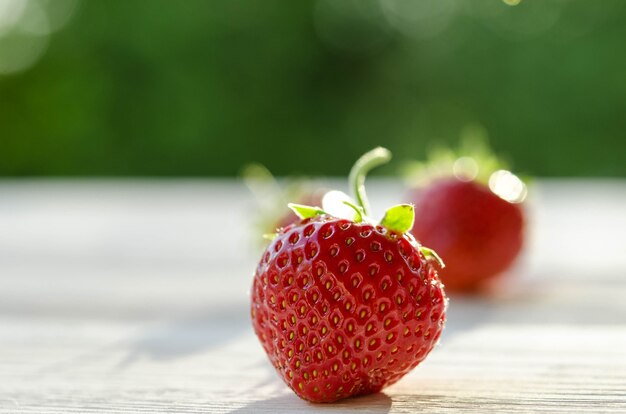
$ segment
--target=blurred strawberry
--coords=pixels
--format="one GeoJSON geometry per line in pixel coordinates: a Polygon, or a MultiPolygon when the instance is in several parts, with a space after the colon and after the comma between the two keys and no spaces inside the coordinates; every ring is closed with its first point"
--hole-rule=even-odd
{"type": "Polygon", "coordinates": [[[487,281],[496,278],[510,267],[520,252],[523,244],[525,215],[522,204],[526,195],[526,186],[519,178],[506,169],[506,165],[490,151],[484,140],[465,140],[459,151],[440,150],[432,154],[428,163],[412,165],[409,181],[414,187],[408,198],[415,206],[416,221],[412,233],[419,241],[435,249],[446,263],[446,268],[440,271],[440,276],[448,292],[469,292],[477,290],[487,281]]]}
{"type": "Polygon", "coordinates": [[[287,179],[281,186],[267,168],[260,164],[249,164],[244,168],[242,175],[246,184],[256,198],[257,204],[256,230],[265,234],[273,233],[279,229],[301,220],[293,211],[287,207],[288,202],[306,205],[321,205],[323,197],[327,189],[319,183],[305,179],[287,179]]]}

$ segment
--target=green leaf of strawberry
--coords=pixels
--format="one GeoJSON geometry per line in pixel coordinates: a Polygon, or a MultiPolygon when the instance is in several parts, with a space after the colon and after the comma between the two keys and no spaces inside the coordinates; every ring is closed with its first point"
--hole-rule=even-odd
{"type": "Polygon", "coordinates": [[[288,206],[299,218],[304,219],[314,217],[318,215],[326,214],[321,208],[292,203],[289,203],[288,206]]]}
{"type": "Polygon", "coordinates": [[[413,205],[408,204],[402,204],[389,208],[386,212],[381,222],[382,225],[391,230],[400,233],[404,233],[408,231],[413,227],[415,217],[413,205]]]}

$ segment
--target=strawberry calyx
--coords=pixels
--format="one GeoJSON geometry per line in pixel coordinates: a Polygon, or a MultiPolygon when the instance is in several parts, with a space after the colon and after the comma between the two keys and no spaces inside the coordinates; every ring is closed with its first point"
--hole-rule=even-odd
{"type": "Polygon", "coordinates": [[[476,182],[485,186],[502,199],[511,203],[520,203],[525,200],[527,193],[527,186],[518,176],[511,172],[508,164],[491,150],[487,142],[486,133],[481,128],[473,127],[466,129],[462,134],[460,144],[456,149],[444,148],[437,148],[430,151],[426,162],[411,162],[404,167],[404,176],[409,187],[420,188],[425,187],[437,180],[453,177],[463,182],[476,182]]]}
{"type": "Polygon", "coordinates": [[[354,194],[354,199],[339,191],[330,191],[324,196],[322,201],[323,207],[309,206],[292,203],[287,204],[301,220],[321,215],[326,215],[348,219],[356,223],[365,222],[375,225],[379,224],[391,231],[401,234],[408,232],[413,226],[415,216],[413,206],[409,204],[402,204],[394,206],[388,209],[380,221],[376,221],[370,218],[370,207],[365,188],[365,179],[368,172],[372,169],[387,162],[391,159],[391,153],[386,148],[378,147],[368,152],[358,159],[350,171],[349,182],[354,194]]]}
{"type": "MultiPolygon", "coordinates": [[[[359,158],[350,172],[349,179],[356,201],[344,193],[336,190],[328,191],[323,198],[322,203],[323,207],[303,205],[289,202],[288,207],[301,219],[308,219],[318,216],[327,216],[347,219],[357,223],[365,222],[374,226],[380,225],[392,232],[403,235],[407,233],[412,229],[415,218],[414,206],[410,204],[401,204],[389,207],[380,221],[375,220],[370,217],[370,209],[365,188],[365,177],[370,170],[389,161],[392,154],[385,148],[377,147],[359,158]]],[[[444,266],[443,261],[433,250],[417,244],[424,257],[435,260],[442,268],[444,266]]],[[[267,239],[272,240],[277,234],[264,234],[267,239]]]]}

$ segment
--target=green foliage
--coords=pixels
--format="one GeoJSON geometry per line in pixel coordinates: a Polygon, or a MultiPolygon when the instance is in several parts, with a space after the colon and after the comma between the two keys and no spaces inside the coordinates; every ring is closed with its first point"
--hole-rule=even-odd
{"type": "Polygon", "coordinates": [[[246,162],[257,161],[269,166],[275,174],[345,175],[352,161],[367,149],[382,144],[396,154],[396,162],[424,157],[431,145],[455,144],[466,125],[482,124],[497,153],[508,155],[516,171],[549,176],[625,176],[626,88],[624,42],[626,38],[626,2],[619,0],[589,1],[524,0],[515,8],[494,0],[443,0],[418,2],[337,0],[297,1],[187,0],[183,2],[130,0],[83,0],[73,20],[61,31],[51,36],[48,50],[34,67],[20,73],[0,76],[0,176],[57,175],[188,175],[234,176],[246,162]]]}

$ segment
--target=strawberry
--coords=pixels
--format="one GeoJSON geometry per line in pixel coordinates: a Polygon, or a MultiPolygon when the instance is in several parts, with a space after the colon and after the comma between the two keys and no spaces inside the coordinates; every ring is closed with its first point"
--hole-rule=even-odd
{"type": "Polygon", "coordinates": [[[467,148],[462,156],[454,153],[441,154],[425,169],[423,165],[419,174],[422,184],[410,194],[409,199],[415,206],[415,213],[419,218],[411,232],[417,239],[437,250],[446,263],[446,268],[439,273],[448,292],[473,292],[483,287],[486,281],[496,278],[509,268],[521,251],[524,237],[524,213],[521,202],[526,194],[526,187],[520,179],[505,169],[504,165],[484,146],[475,143],[473,148],[467,148]],[[435,176],[424,174],[425,170],[438,172],[435,176]]]}
{"type": "Polygon", "coordinates": [[[271,362],[285,382],[299,397],[314,402],[330,402],[352,396],[376,392],[394,383],[425,359],[438,341],[444,325],[447,299],[437,275],[438,257],[433,251],[418,244],[408,231],[413,224],[414,214],[412,206],[404,204],[390,208],[379,224],[371,220],[363,183],[366,171],[390,158],[388,150],[378,148],[365,155],[355,164],[350,176],[359,202],[344,201],[352,213],[350,217],[340,217],[340,208],[324,199],[323,208],[289,204],[301,220],[279,230],[263,254],[255,273],[251,296],[251,314],[254,330],[271,362]]]}

